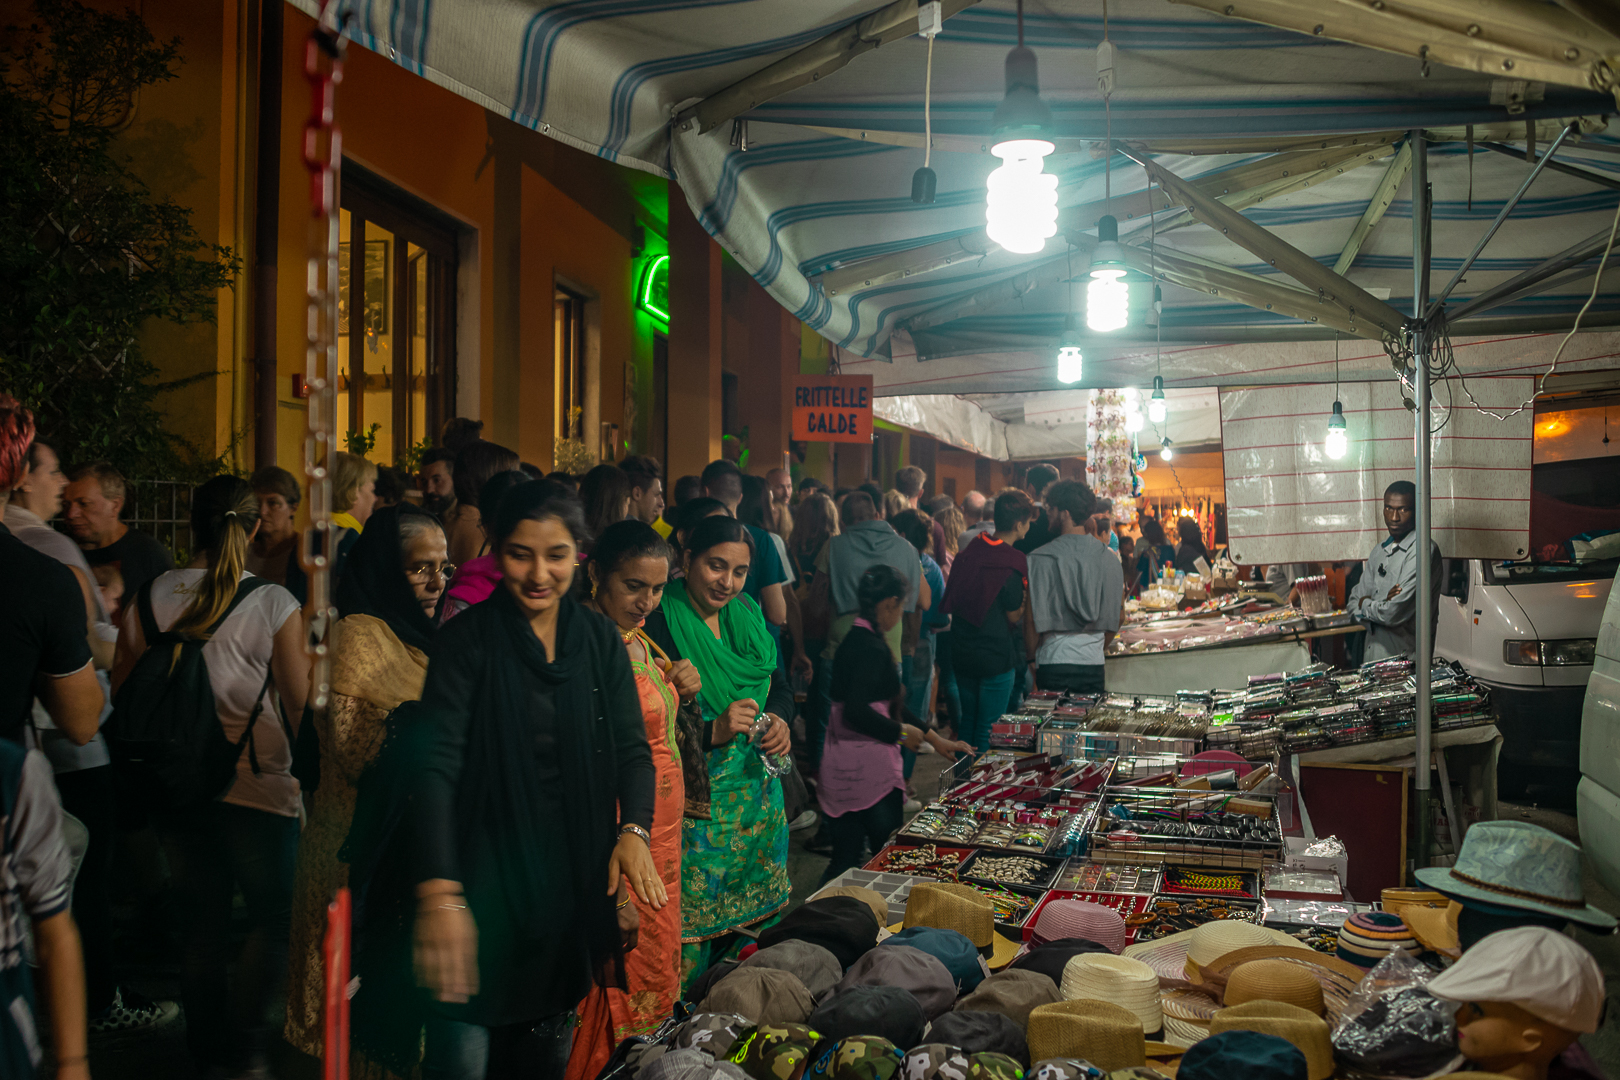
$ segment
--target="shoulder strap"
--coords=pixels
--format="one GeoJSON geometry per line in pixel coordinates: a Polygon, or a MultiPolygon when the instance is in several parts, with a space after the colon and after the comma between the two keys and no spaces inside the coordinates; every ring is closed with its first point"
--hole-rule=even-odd
{"type": "MultiPolygon", "coordinates": [[[[273,682],[273,659],[267,665],[266,678],[255,700],[253,708],[249,715],[243,735],[237,745],[239,756],[243,742],[247,744],[250,766],[254,775],[259,775],[261,771],[257,758],[253,730],[258,717],[262,711],[265,695],[271,690],[273,682]]],[[[293,744],[291,729],[283,715],[282,722],[288,733],[289,752],[293,744]]]]}
{"type": "Polygon", "coordinates": [[[151,594],[156,578],[146,580],[137,591],[137,608],[145,641],[149,646],[160,633],[152,607],[151,594]]]}
{"type": "Polygon", "coordinates": [[[209,635],[214,634],[248,596],[259,588],[272,583],[266,579],[253,576],[244,581],[240,581],[231,602],[219,617],[205,632],[209,635]]]}

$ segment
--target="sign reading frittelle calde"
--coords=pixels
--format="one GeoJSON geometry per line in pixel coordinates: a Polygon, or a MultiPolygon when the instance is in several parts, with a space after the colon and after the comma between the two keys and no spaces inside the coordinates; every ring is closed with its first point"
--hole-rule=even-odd
{"type": "Polygon", "coordinates": [[[792,439],[803,441],[870,443],[873,429],[873,380],[871,376],[841,375],[798,375],[795,382],[792,415],[792,439]]]}

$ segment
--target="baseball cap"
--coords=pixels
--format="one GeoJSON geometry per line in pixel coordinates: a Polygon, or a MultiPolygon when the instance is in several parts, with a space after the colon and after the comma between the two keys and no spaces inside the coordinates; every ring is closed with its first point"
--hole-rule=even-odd
{"type": "Polygon", "coordinates": [[[822,1000],[843,976],[843,969],[836,956],[824,947],[807,940],[792,939],[759,950],[740,963],[739,968],[759,967],[779,969],[793,975],[801,982],[814,1000],[822,1000]]]}
{"type": "Polygon", "coordinates": [[[979,1011],[999,1013],[1010,1018],[1022,1029],[1027,1026],[1029,1015],[1034,1008],[1061,1000],[1057,984],[1038,971],[1011,968],[988,977],[974,992],[959,999],[956,1006],[957,1011],[979,1011]]]}
{"type": "Polygon", "coordinates": [[[815,1005],[810,994],[794,974],[767,966],[741,967],[716,983],[700,1005],[705,1011],[731,1013],[748,1017],[752,1024],[804,1023],[815,1005]]]}
{"type": "Polygon", "coordinates": [[[707,1053],[695,1049],[687,1048],[672,1050],[648,1063],[640,1072],[638,1080],[748,1080],[748,1075],[737,1066],[727,1061],[718,1061],[707,1053]]]}
{"type": "Polygon", "coordinates": [[[823,946],[836,957],[842,969],[847,970],[854,962],[877,944],[879,923],[871,908],[857,897],[831,896],[809,901],[761,933],[758,940],[761,952],[786,940],[804,940],[823,946]]]}
{"type": "Polygon", "coordinates": [[[942,1015],[932,1023],[925,1037],[931,1041],[956,1046],[971,1054],[988,1053],[1003,1055],[1014,1060],[1022,1067],[1029,1065],[1029,1051],[1022,1027],[1001,1013],[957,1010],[942,1015]]]}
{"type": "Polygon", "coordinates": [[[917,999],[909,992],[896,986],[868,985],[838,990],[812,1013],[807,1026],[820,1033],[823,1038],[812,1051],[812,1060],[818,1058],[835,1042],[849,1036],[867,1034],[881,1035],[898,1047],[909,1048],[921,1042],[927,1020],[917,999]]]}
{"type": "Polygon", "coordinates": [[[1246,1030],[1229,1030],[1197,1042],[1181,1057],[1176,1075],[1178,1080],[1230,1080],[1235,1076],[1246,1080],[1306,1080],[1308,1074],[1306,1056],[1291,1043],[1277,1036],[1246,1030]]]}
{"type": "Polygon", "coordinates": [[[919,949],[906,945],[886,946],[872,950],[857,960],[849,969],[835,991],[835,995],[849,988],[861,986],[886,986],[900,988],[912,994],[928,1018],[934,1018],[950,1010],[957,998],[956,983],[943,964],[933,956],[919,949]]]}
{"type": "Polygon", "coordinates": [[[959,931],[917,925],[907,928],[885,940],[880,947],[907,946],[918,949],[938,959],[954,979],[958,994],[973,991],[988,974],[988,970],[973,942],[959,931]]]}

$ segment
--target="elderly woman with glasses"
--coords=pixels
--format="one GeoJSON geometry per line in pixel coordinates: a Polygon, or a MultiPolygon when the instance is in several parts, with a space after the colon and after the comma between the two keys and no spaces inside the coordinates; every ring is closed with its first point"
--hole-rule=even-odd
{"type": "MultiPolygon", "coordinates": [[[[448,563],[446,535],[435,517],[405,504],[374,511],[350,554],[335,600],[340,614],[331,674],[332,696],[328,710],[316,719],[321,763],[320,780],[299,846],[295,874],[285,1037],[295,1048],[317,1057],[322,1054],[324,982],[322,945],[327,905],[336,890],[349,884],[349,863],[339,854],[353,822],[359,778],[383,748],[400,705],[420,699],[427,671],[427,651],[435,631],[434,611],[455,568],[448,563]]],[[[356,1075],[376,1075],[376,1070],[359,1069],[356,1075]]]]}

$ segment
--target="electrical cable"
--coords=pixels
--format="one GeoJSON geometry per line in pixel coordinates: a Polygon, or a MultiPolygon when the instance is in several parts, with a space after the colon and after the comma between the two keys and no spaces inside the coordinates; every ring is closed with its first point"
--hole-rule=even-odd
{"type": "Polygon", "coordinates": [[[924,168],[929,168],[931,156],[931,77],[932,55],[935,34],[927,34],[927,59],[925,79],[925,95],[924,108],[925,130],[925,155],[924,168]]]}

